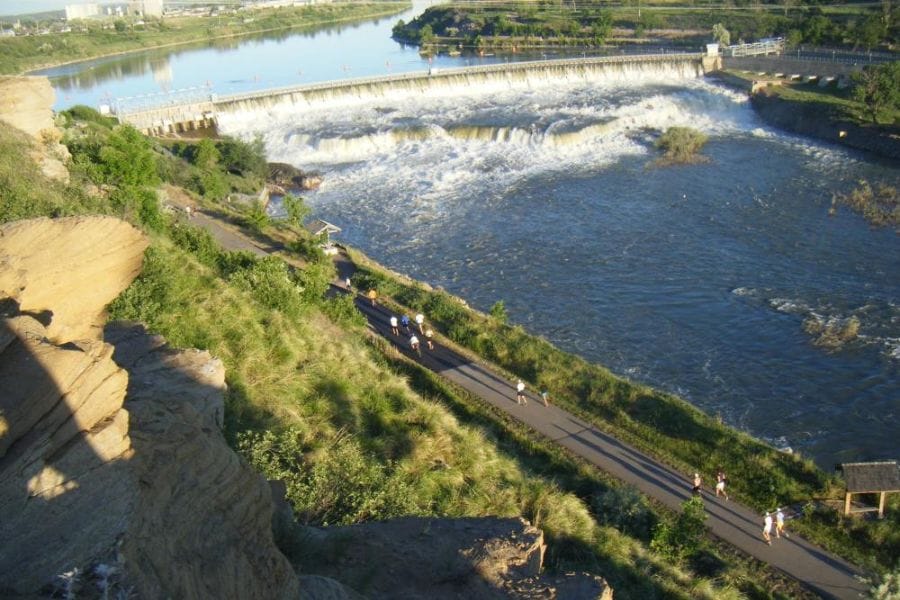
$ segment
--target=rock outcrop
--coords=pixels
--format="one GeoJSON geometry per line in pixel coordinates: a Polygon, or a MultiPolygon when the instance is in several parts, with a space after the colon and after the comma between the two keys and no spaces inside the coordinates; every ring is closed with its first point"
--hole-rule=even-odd
{"type": "Polygon", "coordinates": [[[367,598],[429,598],[435,600],[465,598],[562,598],[576,600],[612,600],[612,591],[602,578],[584,573],[575,573],[550,577],[541,575],[545,546],[542,532],[521,518],[485,518],[441,519],[409,517],[385,522],[341,527],[305,529],[305,538],[316,551],[304,569],[333,578],[354,589],[363,590],[367,598]]]}
{"type": "Polygon", "coordinates": [[[110,217],[93,216],[56,219],[44,218],[10,223],[0,228],[0,297],[15,298],[22,312],[45,316],[48,337],[57,342],[66,342],[79,339],[100,339],[105,306],[123,291],[139,273],[147,242],[142,234],[126,222],[110,217]]]}
{"type": "Polygon", "coordinates": [[[23,131],[36,141],[32,154],[46,176],[56,180],[68,181],[69,174],[64,164],[70,157],[67,148],[59,143],[60,134],[54,123],[53,110],[55,93],[47,77],[36,77],[6,76],[0,78],[0,119],[23,131]]]}
{"type": "Polygon", "coordinates": [[[116,219],[96,217],[58,220],[39,219],[0,226],[0,444],[0,597],[33,596],[52,592],[94,594],[101,588],[143,598],[297,598],[299,583],[291,566],[274,544],[271,527],[272,503],[269,486],[228,448],[220,431],[223,415],[224,369],[208,352],[173,350],[138,326],[109,326],[105,342],[98,335],[103,308],[136,276],[146,242],[138,231],[116,219]]]}
{"type": "Polygon", "coordinates": [[[321,186],[323,179],[319,173],[311,172],[305,172],[289,164],[283,163],[268,163],[268,171],[267,182],[271,184],[287,190],[313,190],[317,189],[321,186]]]}

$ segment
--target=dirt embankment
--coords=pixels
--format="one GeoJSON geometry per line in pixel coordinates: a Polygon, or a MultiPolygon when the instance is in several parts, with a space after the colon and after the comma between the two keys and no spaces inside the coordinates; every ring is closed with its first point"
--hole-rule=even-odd
{"type": "Polygon", "coordinates": [[[775,94],[761,91],[751,95],[751,103],[757,113],[769,124],[784,130],[861,150],[895,161],[900,161],[900,130],[884,127],[864,127],[848,121],[829,107],[821,104],[792,102],[781,98],[775,94]]]}

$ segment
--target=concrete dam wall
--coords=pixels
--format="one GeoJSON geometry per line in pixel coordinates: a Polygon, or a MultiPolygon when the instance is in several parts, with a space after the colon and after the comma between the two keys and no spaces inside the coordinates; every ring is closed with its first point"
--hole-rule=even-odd
{"type": "Polygon", "coordinates": [[[716,67],[699,54],[663,54],[512,63],[422,72],[320,83],[219,97],[213,95],[202,104],[168,106],[120,115],[120,119],[148,133],[161,134],[213,125],[219,115],[253,112],[281,107],[297,107],[346,106],[377,99],[400,99],[410,97],[444,96],[469,93],[474,90],[485,92],[532,88],[570,83],[583,83],[607,81],[632,81],[661,76],[677,79],[695,78],[716,67]]]}

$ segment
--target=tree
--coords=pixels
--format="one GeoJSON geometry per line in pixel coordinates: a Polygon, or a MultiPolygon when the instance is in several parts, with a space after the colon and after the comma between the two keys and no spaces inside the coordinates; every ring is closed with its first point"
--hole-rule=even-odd
{"type": "Polygon", "coordinates": [[[805,41],[811,44],[819,44],[824,40],[831,36],[832,24],[830,20],[823,15],[814,15],[807,19],[803,25],[803,36],[805,41]]]}
{"type": "Polygon", "coordinates": [[[877,124],[878,114],[883,110],[893,110],[900,107],[900,60],[889,63],[866,67],[861,71],[853,74],[852,79],[854,84],[852,93],[855,100],[864,103],[869,110],[873,123],[877,124]]]}
{"type": "Polygon", "coordinates": [[[435,38],[432,28],[430,24],[425,24],[419,31],[419,41],[421,45],[428,45],[433,43],[435,38]]]}
{"type": "Polygon", "coordinates": [[[293,225],[297,227],[302,227],[305,219],[309,214],[311,210],[304,202],[303,198],[295,196],[291,194],[287,194],[283,199],[283,205],[286,212],[288,221],[293,225]]]}
{"type": "Polygon", "coordinates": [[[875,16],[870,16],[861,23],[852,28],[850,32],[855,45],[864,47],[867,51],[878,45],[884,37],[886,29],[881,19],[875,16]]]}
{"type": "Polygon", "coordinates": [[[722,46],[729,46],[731,38],[730,36],[730,32],[726,29],[722,23],[718,23],[712,26],[712,33],[714,40],[722,46]]]}
{"type": "Polygon", "coordinates": [[[124,186],[134,186],[155,185],[158,181],[156,157],[147,138],[130,125],[125,125],[116,128],[109,136],[105,145],[100,149],[98,159],[104,182],[124,186]]]}
{"type": "Polygon", "coordinates": [[[218,163],[221,156],[213,141],[209,139],[203,139],[197,146],[194,158],[194,164],[201,169],[208,170],[215,168],[218,163]]]}

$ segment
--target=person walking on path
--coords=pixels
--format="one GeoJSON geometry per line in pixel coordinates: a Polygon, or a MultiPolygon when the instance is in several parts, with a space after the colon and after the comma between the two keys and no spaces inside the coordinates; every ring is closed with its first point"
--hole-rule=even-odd
{"type": "Polygon", "coordinates": [[[421,313],[417,313],[415,316],[415,321],[418,327],[420,334],[424,334],[424,315],[421,313]]]}
{"type": "Polygon", "coordinates": [[[409,315],[404,314],[401,318],[400,322],[403,327],[404,327],[405,333],[409,334],[410,332],[409,326],[410,324],[410,320],[408,316],[409,315]]]}
{"type": "Polygon", "coordinates": [[[396,336],[399,335],[398,322],[398,321],[397,317],[392,315],[390,318],[390,325],[392,334],[396,336]]]}
{"type": "Polygon", "coordinates": [[[518,380],[517,387],[516,385],[517,393],[517,404],[522,405],[527,405],[527,400],[525,394],[525,385],[522,380],[518,380]]]}
{"type": "Polygon", "coordinates": [[[348,292],[352,292],[352,284],[351,279],[349,276],[345,278],[345,282],[346,288],[348,292]]]}
{"type": "Polygon", "coordinates": [[[728,495],[725,489],[726,476],[723,470],[720,468],[717,474],[716,493],[716,497],[723,495],[726,501],[728,501],[728,495]]]}
{"type": "Polygon", "coordinates": [[[429,350],[434,350],[433,339],[434,332],[431,328],[427,328],[424,333],[427,345],[429,350]]]}
{"type": "Polygon", "coordinates": [[[543,389],[540,394],[542,402],[545,407],[549,407],[549,395],[547,390],[543,389]]]}
{"type": "Polygon", "coordinates": [[[701,493],[702,479],[699,473],[695,471],[693,479],[692,493],[699,496],[701,493]]]}
{"type": "Polygon", "coordinates": [[[373,308],[376,304],[377,295],[377,291],[374,289],[370,289],[367,294],[367,296],[370,301],[373,308]]]}
{"type": "Polygon", "coordinates": [[[771,546],[771,538],[770,534],[772,529],[772,524],[773,522],[771,514],[768,511],[765,513],[764,520],[763,537],[767,544],[771,546]]]}
{"type": "Polygon", "coordinates": [[[785,530],[785,517],[782,510],[779,506],[776,510],[775,520],[776,530],[776,537],[780,539],[783,534],[787,539],[789,536],[785,530]]]}
{"type": "Polygon", "coordinates": [[[421,353],[419,340],[414,334],[409,338],[410,345],[413,351],[421,358],[421,353]]]}

